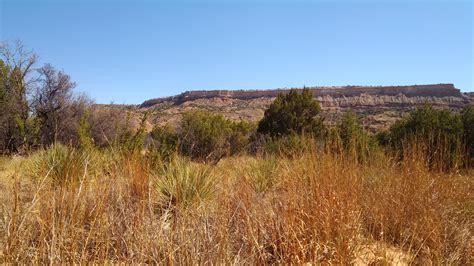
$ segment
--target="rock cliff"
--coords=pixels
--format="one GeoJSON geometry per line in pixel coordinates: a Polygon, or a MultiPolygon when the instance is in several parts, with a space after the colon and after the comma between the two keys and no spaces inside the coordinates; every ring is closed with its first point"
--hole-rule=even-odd
{"type": "MultiPolygon", "coordinates": [[[[428,102],[438,105],[442,105],[452,107],[457,107],[462,106],[470,101],[469,97],[464,95],[451,84],[434,84],[430,85],[394,86],[355,86],[333,87],[308,87],[314,97],[318,99],[323,107],[351,107],[355,108],[359,107],[382,106],[392,107],[397,106],[403,107],[404,106],[428,102]]],[[[171,103],[175,105],[179,105],[191,101],[202,99],[210,99],[214,98],[229,99],[250,100],[262,98],[274,98],[280,93],[286,93],[290,90],[286,89],[264,90],[215,90],[187,91],[176,96],[152,99],[142,103],[140,107],[151,107],[158,104],[165,103],[171,103]]]]}
{"type": "MultiPolygon", "coordinates": [[[[468,93],[462,93],[451,84],[434,84],[432,85],[393,86],[355,86],[333,87],[308,87],[313,95],[320,103],[329,121],[334,121],[343,110],[351,109],[361,116],[363,121],[371,132],[386,128],[403,115],[405,111],[426,103],[430,103],[438,107],[457,109],[474,102],[474,98],[468,93]]],[[[185,111],[197,109],[203,109],[222,114],[231,119],[257,121],[263,117],[264,111],[279,93],[286,93],[290,90],[285,88],[272,90],[236,90],[188,91],[175,96],[152,99],[142,103],[138,108],[144,110],[153,110],[155,114],[152,118],[154,124],[172,124],[177,122],[185,111]]]]}

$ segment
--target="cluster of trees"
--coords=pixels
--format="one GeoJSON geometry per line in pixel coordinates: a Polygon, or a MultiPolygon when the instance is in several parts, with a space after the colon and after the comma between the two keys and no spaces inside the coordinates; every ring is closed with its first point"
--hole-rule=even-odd
{"type": "Polygon", "coordinates": [[[197,160],[217,162],[223,157],[245,151],[250,152],[259,151],[289,155],[315,147],[322,143],[336,152],[342,152],[360,161],[367,160],[374,150],[384,147],[399,154],[401,159],[406,150],[415,142],[422,148],[429,165],[443,165],[443,169],[473,164],[474,150],[474,109],[471,105],[458,112],[442,109],[436,109],[428,105],[417,108],[406,117],[396,123],[387,131],[372,136],[365,130],[356,115],[350,111],[343,114],[339,122],[333,127],[326,126],[321,115],[321,108],[308,89],[302,91],[292,90],[288,93],[279,95],[266,111],[261,121],[256,125],[243,122],[233,122],[220,115],[202,111],[186,113],[177,129],[166,127],[156,127],[151,134],[154,144],[161,154],[168,155],[172,152],[178,152],[197,160]]]}
{"type": "Polygon", "coordinates": [[[165,157],[175,152],[185,155],[197,160],[215,162],[219,161],[222,157],[237,154],[242,152],[261,153],[278,153],[286,155],[293,155],[314,147],[312,140],[321,140],[336,136],[339,143],[348,152],[357,153],[362,149],[368,150],[367,146],[371,143],[372,139],[363,129],[360,123],[354,114],[350,113],[345,114],[337,127],[329,129],[325,126],[319,103],[315,100],[309,90],[303,89],[302,91],[292,90],[288,93],[279,95],[266,111],[262,120],[257,124],[242,121],[238,122],[232,121],[221,115],[203,111],[186,112],[177,128],[167,127],[155,127],[151,133],[154,150],[165,157]]]}
{"type": "Polygon", "coordinates": [[[68,75],[49,64],[36,68],[37,56],[19,43],[12,47],[5,43],[0,46],[0,153],[14,153],[59,142],[88,147],[98,147],[117,143],[128,150],[141,151],[146,143],[151,152],[163,158],[178,153],[199,161],[218,162],[221,158],[243,152],[279,152],[288,155],[303,150],[316,147],[323,142],[326,147],[351,155],[357,160],[365,160],[373,150],[383,145],[399,152],[402,159],[405,152],[413,143],[421,144],[430,164],[443,164],[444,169],[464,165],[474,165],[474,107],[468,106],[460,112],[453,112],[449,110],[439,110],[427,105],[417,109],[395,124],[387,131],[374,136],[367,133],[356,116],[351,112],[345,113],[335,127],[327,127],[321,115],[321,107],[307,88],[301,91],[293,90],[285,94],[280,94],[265,112],[264,116],[258,124],[231,121],[223,116],[203,111],[197,111],[185,113],[178,127],[156,127],[148,134],[145,129],[147,115],[142,118],[142,124],[137,131],[133,131],[121,108],[104,107],[98,108],[88,97],[74,93],[75,84],[68,75]]]}
{"type": "Polygon", "coordinates": [[[88,125],[92,129],[89,133],[98,145],[104,145],[107,138],[117,133],[113,130],[122,124],[120,114],[113,110],[99,110],[94,108],[92,100],[84,95],[75,94],[73,90],[76,85],[65,72],[56,70],[52,65],[46,64],[40,67],[36,67],[37,57],[33,52],[26,49],[20,42],[14,44],[6,43],[0,44],[0,153],[18,153],[32,148],[49,145],[57,141],[67,143],[80,144],[78,132],[83,120],[82,126],[88,125]]]}
{"type": "Polygon", "coordinates": [[[382,132],[377,136],[380,143],[391,147],[400,152],[400,157],[403,158],[405,150],[413,149],[412,145],[416,143],[419,149],[422,149],[428,163],[443,168],[444,170],[463,165],[474,165],[474,106],[465,106],[459,113],[451,111],[447,109],[436,109],[429,105],[425,105],[411,112],[408,116],[397,122],[386,132],[382,132]]]}

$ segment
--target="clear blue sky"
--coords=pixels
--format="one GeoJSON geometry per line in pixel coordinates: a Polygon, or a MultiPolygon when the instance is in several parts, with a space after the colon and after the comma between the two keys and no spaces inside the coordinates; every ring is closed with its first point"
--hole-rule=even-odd
{"type": "Polygon", "coordinates": [[[256,89],[321,85],[392,85],[438,83],[453,83],[463,91],[473,91],[473,5],[471,1],[280,1],[118,1],[0,0],[0,36],[2,40],[21,40],[38,54],[42,64],[47,62],[67,72],[78,85],[78,90],[86,92],[99,103],[140,103],[146,99],[180,93],[186,90],[209,89],[256,89]]]}

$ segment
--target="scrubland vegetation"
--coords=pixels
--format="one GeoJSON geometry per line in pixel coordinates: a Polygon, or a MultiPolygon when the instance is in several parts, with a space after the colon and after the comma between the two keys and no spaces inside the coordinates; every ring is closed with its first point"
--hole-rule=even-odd
{"type": "Polygon", "coordinates": [[[15,80],[17,71],[25,73],[24,64],[16,64],[4,56],[0,88],[2,126],[0,138],[3,155],[0,160],[0,263],[176,263],[180,264],[229,263],[262,264],[281,263],[386,264],[390,263],[443,264],[468,264],[472,261],[474,232],[473,158],[474,108],[469,106],[460,111],[438,110],[426,105],[413,111],[387,131],[374,136],[367,133],[353,113],[346,113],[336,126],[330,127],[324,124],[319,106],[308,91],[294,91],[277,97],[259,124],[231,121],[219,115],[201,111],[185,114],[178,127],[156,127],[149,133],[146,129],[146,114],[138,127],[132,127],[121,113],[99,111],[72,93],[73,84],[65,74],[47,66],[39,72],[41,79],[26,83],[26,74],[15,80]],[[33,93],[27,86],[34,83],[36,89],[33,93]]]}

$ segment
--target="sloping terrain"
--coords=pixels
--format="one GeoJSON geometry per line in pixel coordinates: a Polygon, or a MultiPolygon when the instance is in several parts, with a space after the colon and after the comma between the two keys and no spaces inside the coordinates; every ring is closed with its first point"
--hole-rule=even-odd
{"type": "MultiPolygon", "coordinates": [[[[333,123],[342,112],[350,109],[360,116],[367,129],[374,132],[385,129],[402,116],[405,112],[425,103],[429,103],[437,107],[457,109],[474,102],[474,95],[470,93],[462,93],[451,84],[434,84],[430,85],[394,86],[387,87],[381,86],[310,87],[308,88],[320,103],[324,111],[324,115],[329,124],[333,123]]],[[[164,125],[168,124],[175,125],[180,119],[183,112],[197,109],[201,109],[219,113],[233,120],[246,120],[256,122],[262,118],[265,110],[279,93],[287,93],[290,89],[276,89],[274,90],[238,90],[188,91],[175,96],[152,99],[142,103],[137,110],[141,112],[147,110],[151,111],[151,124],[164,125]]]]}

